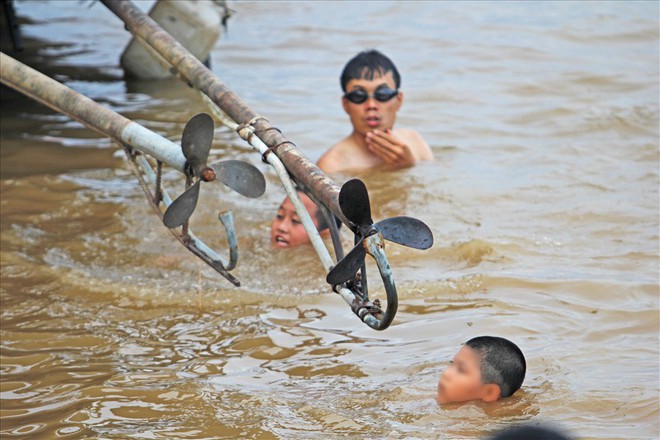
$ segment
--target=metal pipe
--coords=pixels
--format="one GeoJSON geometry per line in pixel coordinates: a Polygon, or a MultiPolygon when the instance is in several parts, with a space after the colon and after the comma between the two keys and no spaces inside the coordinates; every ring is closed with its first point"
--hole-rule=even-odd
{"type": "MultiPolygon", "coordinates": [[[[267,154],[266,160],[273,168],[293,205],[309,238],[311,243],[317,254],[326,272],[331,269],[334,263],[318,231],[300,198],[287,170],[281,160],[273,154],[267,154]]],[[[212,101],[203,93],[201,94],[208,107],[216,118],[230,129],[235,130],[239,129],[239,124],[233,121],[212,101]]],[[[257,151],[263,155],[269,151],[268,147],[254,132],[254,128],[250,126],[244,128],[241,137],[245,140],[257,151]]]]}
{"type": "Polygon", "coordinates": [[[321,204],[319,207],[321,210],[328,227],[330,233],[331,239],[335,253],[336,262],[344,258],[344,253],[338,226],[333,215],[326,207],[321,204]]]}
{"type": "Polygon", "coordinates": [[[392,272],[384,251],[384,241],[382,235],[380,233],[369,236],[365,240],[367,251],[376,261],[386,292],[387,304],[385,312],[378,320],[376,328],[369,323],[367,324],[378,330],[387,328],[393,320],[398,308],[398,298],[392,272]]]}
{"type": "Polygon", "coordinates": [[[179,146],[171,141],[106,108],[87,97],[78,93],[66,86],[21,63],[0,51],[0,81],[4,84],[17,90],[35,100],[78,121],[84,125],[122,144],[128,144],[182,172],[184,171],[185,158],[179,146]]]}
{"type": "MultiPolygon", "coordinates": [[[[326,246],[314,246],[318,241],[322,244],[320,236],[293,186],[290,177],[283,164],[278,157],[272,154],[268,154],[266,160],[273,167],[287,194],[294,194],[294,198],[290,197],[308,235],[315,238],[312,243],[326,271],[329,271],[333,263],[326,246]]],[[[336,291],[362,321],[370,327],[377,330],[386,329],[392,321],[397,309],[397,304],[396,290],[386,287],[386,292],[388,300],[388,306],[385,316],[378,318],[369,313],[367,307],[361,307],[364,303],[353,291],[344,286],[336,286],[336,291]]],[[[203,93],[199,93],[211,112],[220,122],[235,132],[240,125],[234,121],[203,93]]],[[[263,154],[269,149],[253,132],[245,140],[256,150],[263,154]]],[[[343,250],[334,219],[330,214],[328,221],[330,226],[334,226],[336,231],[336,241],[333,235],[333,243],[339,259],[343,257],[343,250]]],[[[378,254],[379,258],[386,258],[381,248],[378,254]]],[[[321,206],[324,211],[328,213],[327,207],[321,206]]],[[[393,281],[390,270],[389,279],[393,281]]]]}
{"type": "MultiPolygon", "coordinates": [[[[183,173],[186,160],[179,145],[104,107],[87,97],[81,94],[0,52],[0,82],[51,108],[80,122],[84,125],[104,135],[110,137],[123,146],[128,145],[165,163],[183,173]]],[[[190,232],[188,236],[189,243],[185,243],[181,237],[175,235],[188,249],[237,286],[241,284],[224,268],[225,260],[190,232]]],[[[154,183],[158,180],[156,175],[143,157],[139,156],[137,160],[145,160],[141,165],[148,178],[154,183]]],[[[171,203],[171,199],[163,189],[161,193],[165,207],[171,203]]],[[[156,201],[152,204],[162,218],[162,213],[158,208],[156,201]]],[[[136,174],[142,185],[142,174],[136,174]]]]}
{"type": "MultiPolygon", "coordinates": [[[[195,255],[214,269],[229,281],[239,288],[241,282],[233,276],[225,267],[222,258],[194,235],[191,231],[180,234],[175,233],[174,229],[169,229],[170,233],[185,247],[195,255]]],[[[146,182],[145,177],[152,182],[158,182],[158,176],[153,170],[147,161],[143,156],[139,155],[136,158],[128,146],[122,145],[127,155],[129,164],[132,168],[150,203],[155,212],[162,220],[163,212],[160,210],[156,196],[150,192],[146,182]]],[[[168,207],[173,201],[166,192],[161,188],[161,197],[164,204],[168,207]]]]}
{"type": "MultiPolygon", "coordinates": [[[[129,30],[152,47],[173,66],[173,72],[206,95],[229,119],[241,123],[236,125],[237,131],[271,163],[301,218],[316,251],[327,272],[333,264],[331,257],[298,195],[289,174],[344,223],[350,227],[350,223],[343,214],[338,203],[339,188],[292,143],[265,119],[259,116],[228,88],[207,68],[153,21],[129,1],[100,0],[124,22],[129,30]]],[[[111,137],[123,145],[128,144],[183,173],[186,161],[178,145],[103,107],[92,100],[41,74],[0,52],[1,79],[3,83],[107,136],[111,137]]],[[[396,312],[396,289],[382,247],[369,249],[369,253],[376,259],[387,291],[388,307],[384,316],[377,305],[361,298],[345,286],[335,286],[336,290],[366,324],[375,329],[382,330],[388,327],[396,312]]],[[[207,258],[212,266],[214,262],[205,255],[199,255],[207,258]]],[[[190,248],[194,252],[199,253],[199,248],[190,248]]]]}
{"type": "MultiPolygon", "coordinates": [[[[298,215],[325,270],[327,272],[333,267],[334,263],[318,231],[298,194],[293,182],[289,177],[289,173],[280,159],[273,154],[267,154],[266,159],[273,167],[281,182],[298,215]]],[[[251,135],[247,135],[247,141],[263,155],[270,149],[257,137],[251,135]]]]}
{"type": "MultiPolygon", "coordinates": [[[[233,267],[228,267],[228,264],[226,260],[194,235],[192,231],[188,231],[188,235],[191,241],[194,245],[205,253],[214,261],[218,261],[228,271],[233,269],[233,267]]],[[[156,183],[156,175],[144,156],[137,156],[135,159],[140,166],[144,174],[149,182],[155,185],[156,183]]],[[[162,200],[165,207],[171,206],[172,199],[167,192],[161,188],[162,200]]],[[[228,230],[228,238],[230,232],[228,230]]],[[[234,237],[233,241],[236,241],[234,237]]]]}
{"type": "MultiPolygon", "coordinates": [[[[376,330],[383,330],[389,327],[395,316],[398,308],[398,298],[391,270],[384,253],[382,235],[367,238],[367,248],[369,253],[376,261],[380,274],[385,286],[387,301],[386,311],[375,316],[369,308],[374,304],[357,296],[355,292],[345,286],[335,286],[336,291],[362,321],[370,327],[376,330]]],[[[317,254],[321,260],[327,273],[332,267],[333,262],[319,234],[294,188],[288,172],[279,157],[269,153],[265,158],[274,169],[297,212],[317,254]]],[[[200,89],[200,95],[213,115],[224,125],[233,131],[239,131],[239,125],[200,89]]],[[[337,255],[337,262],[343,257],[343,250],[338,230],[329,209],[324,206],[320,206],[327,220],[330,227],[334,229],[332,236],[333,246],[337,255]]],[[[249,129],[241,135],[252,147],[263,155],[269,149],[257,135],[253,127],[249,129]]],[[[367,285],[365,265],[363,267],[363,284],[367,285]]],[[[311,194],[312,199],[317,203],[316,194],[311,194]]]]}
{"type": "MultiPolygon", "coordinates": [[[[128,0],[100,0],[103,4],[123,21],[131,33],[140,37],[156,50],[162,57],[170,62],[174,69],[189,83],[204,93],[233,120],[241,124],[246,124],[259,116],[205,66],[170,35],[158,26],[156,22],[128,0]]],[[[338,202],[339,187],[291,143],[283,143],[289,140],[276,130],[266,130],[273,125],[261,118],[254,125],[257,132],[263,133],[260,137],[267,146],[271,148],[280,145],[274,152],[297,181],[314,193],[324,205],[330,209],[344,224],[350,224],[341,211],[338,202]]]]}
{"type": "Polygon", "coordinates": [[[226,232],[228,246],[230,250],[230,262],[224,267],[229,271],[233,270],[237,264],[239,255],[238,248],[237,238],[235,233],[235,229],[232,211],[221,211],[218,216],[219,221],[223,224],[226,232]]]}

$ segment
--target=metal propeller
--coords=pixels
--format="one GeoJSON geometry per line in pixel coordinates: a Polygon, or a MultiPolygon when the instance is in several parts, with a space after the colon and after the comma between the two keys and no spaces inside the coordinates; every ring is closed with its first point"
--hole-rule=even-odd
{"type": "Polygon", "coordinates": [[[403,216],[394,217],[383,220],[374,224],[372,219],[369,198],[366,187],[360,179],[351,179],[342,186],[339,195],[339,205],[343,214],[354,226],[353,230],[356,235],[357,242],[353,249],[327,274],[326,281],[332,285],[341,284],[351,279],[363,265],[367,252],[364,242],[366,237],[380,232],[386,240],[409,247],[420,249],[429,249],[433,243],[433,234],[427,225],[421,221],[411,217],[403,216]]]}
{"type": "Polygon", "coordinates": [[[235,160],[227,160],[207,165],[207,161],[212,142],[214,131],[213,119],[206,113],[199,113],[189,120],[184,129],[181,144],[183,154],[186,159],[185,172],[188,178],[196,177],[197,181],[191,186],[168,207],[163,216],[163,222],[169,228],[175,228],[184,224],[194,212],[199,196],[201,181],[209,182],[216,179],[241,195],[251,198],[261,197],[265,190],[265,179],[262,173],[254,166],[246,162],[235,160]]]}

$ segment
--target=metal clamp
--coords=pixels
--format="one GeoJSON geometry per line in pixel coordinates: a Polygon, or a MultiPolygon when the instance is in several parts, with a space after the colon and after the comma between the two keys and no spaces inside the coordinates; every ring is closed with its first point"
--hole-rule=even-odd
{"type": "Polygon", "coordinates": [[[368,294],[366,271],[364,264],[359,274],[355,278],[340,286],[334,286],[334,290],[341,295],[350,306],[352,311],[368,326],[376,330],[383,330],[389,327],[395,317],[398,307],[398,297],[391,269],[384,251],[384,241],[381,233],[375,233],[365,238],[362,244],[367,252],[376,262],[385,290],[387,302],[384,312],[379,299],[370,300],[368,294]]]}
{"type": "MultiPolygon", "coordinates": [[[[187,226],[181,234],[177,234],[174,230],[170,229],[175,238],[194,254],[237,287],[240,286],[240,281],[228,272],[236,266],[238,256],[237,241],[233,225],[233,220],[231,212],[227,212],[220,220],[225,227],[230,250],[230,260],[227,264],[221,256],[193,234],[187,226]]],[[[154,194],[152,194],[144,178],[154,185],[160,182],[160,173],[156,173],[143,155],[137,154],[127,145],[123,145],[124,149],[135,174],[156,214],[162,219],[163,213],[159,206],[161,200],[166,208],[172,204],[172,199],[162,186],[158,185],[154,194]]]]}

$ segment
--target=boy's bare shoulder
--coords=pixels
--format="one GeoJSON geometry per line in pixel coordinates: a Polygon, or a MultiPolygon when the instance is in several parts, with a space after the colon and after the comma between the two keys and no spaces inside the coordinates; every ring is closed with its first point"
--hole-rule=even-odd
{"type": "Polygon", "coordinates": [[[433,154],[429,146],[420,133],[415,130],[406,128],[399,128],[394,133],[404,139],[411,149],[417,160],[433,160],[433,154]]]}
{"type": "Polygon", "coordinates": [[[346,154],[351,150],[351,144],[346,137],[334,145],[321,156],[317,162],[317,166],[326,173],[332,173],[344,168],[346,164],[344,163],[350,155],[346,154]]]}

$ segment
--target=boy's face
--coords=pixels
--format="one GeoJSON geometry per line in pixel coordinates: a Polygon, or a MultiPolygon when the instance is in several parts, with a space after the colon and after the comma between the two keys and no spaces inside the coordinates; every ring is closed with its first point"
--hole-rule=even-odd
{"type": "MultiPolygon", "coordinates": [[[[396,118],[396,114],[402,103],[403,97],[403,93],[399,91],[398,95],[386,102],[381,102],[372,97],[369,97],[365,102],[358,104],[354,103],[342,96],[342,104],[345,111],[349,116],[355,132],[364,135],[375,129],[384,131],[392,128],[396,118]]],[[[360,89],[364,90],[369,95],[371,95],[380,87],[386,86],[395,91],[396,87],[392,72],[389,72],[384,75],[375,74],[373,80],[361,79],[354,79],[349,81],[346,85],[346,93],[360,89]]]]}
{"type": "MultiPolygon", "coordinates": [[[[296,246],[310,242],[310,240],[288,196],[278,209],[276,217],[273,221],[271,227],[271,241],[276,247],[287,248],[296,246]]],[[[304,205],[310,215],[315,226],[318,228],[318,222],[314,214],[318,208],[309,197],[303,194],[299,194],[304,205]]]]}
{"type": "Polygon", "coordinates": [[[454,358],[452,362],[442,374],[438,384],[437,402],[440,404],[463,402],[473,400],[495,401],[499,396],[499,386],[492,384],[483,384],[481,378],[481,358],[480,354],[469,346],[463,346],[454,358]],[[497,387],[496,393],[492,387],[497,387]]]}

